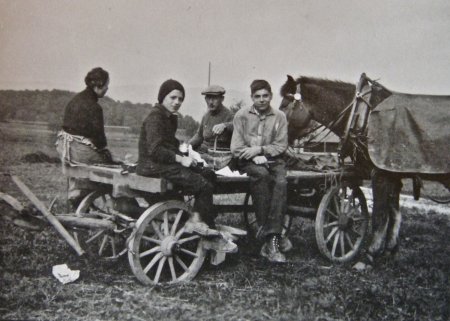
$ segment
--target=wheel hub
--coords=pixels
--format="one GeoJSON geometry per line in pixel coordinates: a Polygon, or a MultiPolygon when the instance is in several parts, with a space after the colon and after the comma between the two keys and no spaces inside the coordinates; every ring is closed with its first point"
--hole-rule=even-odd
{"type": "Polygon", "coordinates": [[[172,256],[174,245],[175,247],[176,241],[176,240],[174,236],[168,236],[162,240],[161,245],[161,251],[164,256],[172,256]]]}

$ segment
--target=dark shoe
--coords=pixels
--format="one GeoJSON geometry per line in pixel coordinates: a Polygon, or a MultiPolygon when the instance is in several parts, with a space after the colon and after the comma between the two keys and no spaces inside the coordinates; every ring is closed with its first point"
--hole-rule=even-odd
{"type": "Polygon", "coordinates": [[[280,252],[279,241],[279,237],[280,236],[277,235],[270,237],[270,239],[266,241],[262,247],[260,252],[261,256],[266,257],[270,262],[277,263],[283,263],[287,262],[286,257],[280,252]]]}

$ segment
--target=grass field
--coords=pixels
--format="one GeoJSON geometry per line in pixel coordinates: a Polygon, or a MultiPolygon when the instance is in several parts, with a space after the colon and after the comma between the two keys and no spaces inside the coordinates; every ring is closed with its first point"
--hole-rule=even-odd
{"type": "MultiPolygon", "coordinates": [[[[291,237],[295,249],[288,255],[289,263],[281,265],[269,264],[258,256],[259,245],[241,240],[239,253],[228,256],[224,264],[214,267],[205,261],[202,271],[192,282],[180,285],[146,287],[137,282],[125,258],[114,262],[100,260],[91,256],[81,260],[50,227],[38,232],[26,231],[5,220],[0,220],[0,320],[244,320],[309,320],[320,321],[343,320],[448,320],[450,316],[450,246],[448,240],[450,233],[450,218],[444,214],[415,211],[405,212],[400,238],[401,248],[397,256],[388,260],[382,259],[372,270],[360,272],[353,269],[351,264],[332,264],[321,256],[315,242],[313,221],[295,217],[291,237]],[[71,269],[80,269],[81,275],[77,281],[63,286],[51,274],[52,265],[67,263],[71,269]]],[[[58,199],[56,210],[64,211],[65,180],[60,171],[60,165],[48,163],[26,163],[21,160],[25,154],[41,151],[50,156],[56,156],[51,133],[21,134],[2,131],[1,136],[0,171],[18,175],[47,205],[56,195],[58,199]]],[[[136,155],[137,141],[110,140],[111,150],[122,158],[127,152],[136,155]]],[[[10,194],[25,202],[25,198],[7,176],[0,175],[0,191],[10,194]]],[[[242,215],[236,213],[220,217],[220,221],[243,227],[242,215]]],[[[0,205],[1,213],[8,210],[5,205],[0,205]]]]}

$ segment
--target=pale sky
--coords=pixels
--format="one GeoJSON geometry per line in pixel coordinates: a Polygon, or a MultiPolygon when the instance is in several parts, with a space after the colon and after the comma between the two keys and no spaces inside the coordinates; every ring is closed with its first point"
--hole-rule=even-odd
{"type": "MultiPolygon", "coordinates": [[[[392,90],[411,93],[450,94],[450,1],[350,0],[280,0],[276,1],[258,0],[152,0],[148,1],[46,0],[0,0],[0,89],[62,89],[76,92],[84,89],[83,78],[92,67],[101,66],[110,72],[111,82],[107,95],[116,100],[155,103],[160,83],[169,78],[178,79],[187,89],[185,111],[205,108],[200,91],[208,83],[208,62],[212,64],[212,83],[218,83],[231,92],[240,92],[248,99],[250,82],[256,78],[267,79],[272,85],[277,102],[279,88],[285,80],[286,74],[315,76],[356,83],[362,71],[392,90]]],[[[229,104],[233,97],[227,96],[229,104]]]]}

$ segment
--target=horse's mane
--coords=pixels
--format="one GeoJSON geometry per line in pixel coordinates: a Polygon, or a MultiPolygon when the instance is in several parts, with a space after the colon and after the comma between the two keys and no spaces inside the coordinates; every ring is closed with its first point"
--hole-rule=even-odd
{"type": "Polygon", "coordinates": [[[331,89],[352,89],[356,88],[354,84],[348,83],[342,81],[325,79],[321,78],[310,77],[302,76],[304,77],[297,78],[296,82],[300,82],[301,85],[312,84],[317,85],[331,89]]]}
{"type": "Polygon", "coordinates": [[[355,85],[350,83],[345,82],[336,80],[332,80],[321,78],[312,77],[304,76],[299,77],[294,80],[291,76],[288,76],[288,81],[285,82],[280,89],[280,94],[282,97],[286,97],[288,93],[292,94],[296,92],[296,85],[299,84],[304,91],[308,85],[316,86],[324,88],[333,91],[338,90],[342,90],[351,92],[355,90],[355,85]]]}

